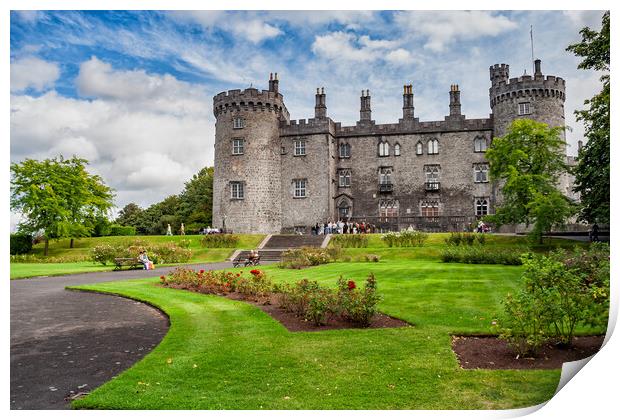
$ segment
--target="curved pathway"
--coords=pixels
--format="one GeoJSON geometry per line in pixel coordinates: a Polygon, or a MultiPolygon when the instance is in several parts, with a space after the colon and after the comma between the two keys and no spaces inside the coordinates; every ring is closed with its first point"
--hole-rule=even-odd
{"type": "MultiPolygon", "coordinates": [[[[10,298],[11,310],[10,409],[68,409],[70,397],[94,389],[137,362],[159,343],[168,330],[168,320],[166,316],[151,306],[116,296],[86,293],[65,290],[66,286],[159,276],[169,272],[175,267],[164,267],[151,271],[139,270],[100,272],[14,280],[10,282],[10,298]]],[[[228,262],[219,263],[186,265],[186,267],[206,270],[227,268],[233,265],[228,262]]]]}

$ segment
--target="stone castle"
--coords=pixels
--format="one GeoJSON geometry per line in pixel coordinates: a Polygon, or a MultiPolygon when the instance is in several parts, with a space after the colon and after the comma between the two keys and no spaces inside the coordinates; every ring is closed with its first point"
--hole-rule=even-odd
{"type": "MultiPolygon", "coordinates": [[[[489,95],[491,112],[489,118],[469,119],[462,114],[459,85],[452,85],[449,92],[449,114],[441,121],[421,122],[415,115],[412,85],[404,85],[402,115],[397,123],[376,124],[372,117],[370,91],[362,91],[360,102],[360,120],[353,126],[344,126],[328,117],[326,95],[323,88],[317,89],[314,119],[291,121],[280,90],[277,73],[270,76],[268,91],[250,88],[219,93],[214,98],[213,108],[216,119],[213,212],[213,225],[238,233],[285,233],[307,231],[317,222],[344,220],[372,223],[381,231],[398,230],[409,227],[432,231],[460,230],[480,217],[492,213],[500,198],[498,185],[489,181],[489,168],[484,155],[493,137],[502,136],[511,122],[518,118],[529,118],[555,126],[564,126],[565,81],[559,77],[542,75],[540,60],[536,60],[534,75],[509,79],[509,66],[504,64],[491,66],[489,95]]],[[[561,188],[570,196],[569,179],[564,179],[561,188]]]]}

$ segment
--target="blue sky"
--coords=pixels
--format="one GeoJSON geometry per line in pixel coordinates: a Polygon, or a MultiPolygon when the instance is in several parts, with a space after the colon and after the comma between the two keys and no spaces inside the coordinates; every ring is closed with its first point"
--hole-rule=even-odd
{"type": "Polygon", "coordinates": [[[450,84],[460,84],[463,112],[469,117],[486,117],[490,113],[488,96],[490,64],[509,63],[512,77],[531,72],[529,29],[534,26],[535,55],[543,61],[543,73],[564,77],[567,81],[566,122],[574,130],[567,135],[572,155],[583,131],[571,112],[600,89],[597,73],[576,69],[580,60],[564,50],[566,46],[581,39],[578,32],[584,25],[599,29],[602,12],[523,11],[509,12],[493,11],[319,12],[238,11],[230,12],[68,11],[46,12],[11,12],[10,39],[11,67],[11,161],[18,161],[26,157],[43,158],[58,154],[77,154],[91,160],[90,170],[101,175],[117,192],[116,204],[120,207],[132,201],[145,207],[181,190],[184,182],[202,167],[213,163],[214,119],[211,108],[213,95],[224,90],[253,86],[266,89],[269,72],[276,72],[292,119],[313,117],[315,87],[325,86],[329,117],[350,126],[359,118],[359,95],[362,88],[371,90],[373,117],[378,123],[396,122],[401,115],[403,84],[413,83],[416,115],[423,121],[440,120],[448,113],[448,93],[450,84]]]}

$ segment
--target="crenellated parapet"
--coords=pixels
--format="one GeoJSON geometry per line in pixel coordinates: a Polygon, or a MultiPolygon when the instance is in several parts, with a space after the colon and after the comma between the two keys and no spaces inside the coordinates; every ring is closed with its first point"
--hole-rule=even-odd
{"type": "Polygon", "coordinates": [[[565,79],[554,76],[535,76],[525,75],[517,78],[512,78],[507,81],[500,81],[490,88],[490,104],[493,108],[497,103],[514,98],[537,97],[553,97],[565,101],[565,79]]]}
{"type": "Polygon", "coordinates": [[[216,117],[228,113],[238,111],[275,112],[276,114],[281,115],[283,119],[289,120],[289,112],[284,104],[283,95],[278,92],[267,90],[259,90],[255,88],[247,88],[243,90],[237,89],[219,93],[213,98],[213,112],[216,117]]]}
{"type": "Polygon", "coordinates": [[[329,118],[311,118],[307,120],[305,119],[285,121],[280,121],[280,136],[292,136],[316,134],[330,134],[334,136],[336,131],[335,126],[336,124],[329,118]]]}
{"type": "Polygon", "coordinates": [[[399,121],[399,123],[381,124],[371,124],[362,126],[358,125],[354,126],[342,126],[341,123],[335,123],[336,137],[358,136],[401,134],[417,134],[438,132],[473,131],[493,130],[493,118],[449,120],[420,122],[417,118],[413,121],[399,121]]]}

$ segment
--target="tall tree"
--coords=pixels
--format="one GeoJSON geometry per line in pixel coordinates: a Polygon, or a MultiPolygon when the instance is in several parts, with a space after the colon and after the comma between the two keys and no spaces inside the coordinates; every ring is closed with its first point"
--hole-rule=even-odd
{"type": "Polygon", "coordinates": [[[179,197],[180,200],[179,219],[186,224],[186,229],[188,232],[193,231],[197,231],[212,224],[213,172],[213,167],[204,167],[198,173],[193,176],[191,180],[185,183],[185,188],[179,197]]]}
{"type": "Polygon", "coordinates": [[[607,72],[600,79],[603,85],[600,93],[585,102],[587,109],[574,111],[578,121],[583,121],[585,128],[585,136],[588,141],[580,151],[578,157],[578,163],[575,169],[575,191],[580,193],[582,206],[580,215],[580,219],[592,223],[609,223],[610,219],[610,79],[609,72],[610,66],[610,14],[608,10],[602,17],[602,29],[598,32],[587,27],[581,29],[582,41],[567,47],[568,51],[584,59],[577,68],[588,69],[607,72]]]}
{"type": "Polygon", "coordinates": [[[543,233],[547,232],[555,225],[564,224],[567,218],[574,214],[574,207],[570,202],[557,188],[560,175],[568,170],[565,160],[565,142],[561,137],[562,127],[549,128],[546,124],[527,119],[518,119],[512,123],[505,136],[493,139],[491,147],[485,153],[489,162],[491,179],[500,182],[503,202],[488,219],[498,225],[524,223],[529,226],[533,224],[531,236],[541,242],[543,233]]]}
{"type": "Polygon", "coordinates": [[[132,226],[137,227],[140,216],[143,211],[138,205],[132,202],[128,204],[120,211],[118,216],[115,221],[118,224],[125,226],[132,226]]]}
{"type": "Polygon", "coordinates": [[[20,163],[11,163],[11,209],[21,212],[25,219],[17,228],[22,232],[32,234],[43,232],[45,239],[45,255],[48,254],[49,239],[70,238],[73,245],[73,238],[91,235],[98,218],[105,217],[113,204],[113,192],[99,176],[89,174],[85,168],[89,161],[74,156],[70,159],[65,159],[61,156],[57,158],[41,160],[27,159],[20,163]]]}

